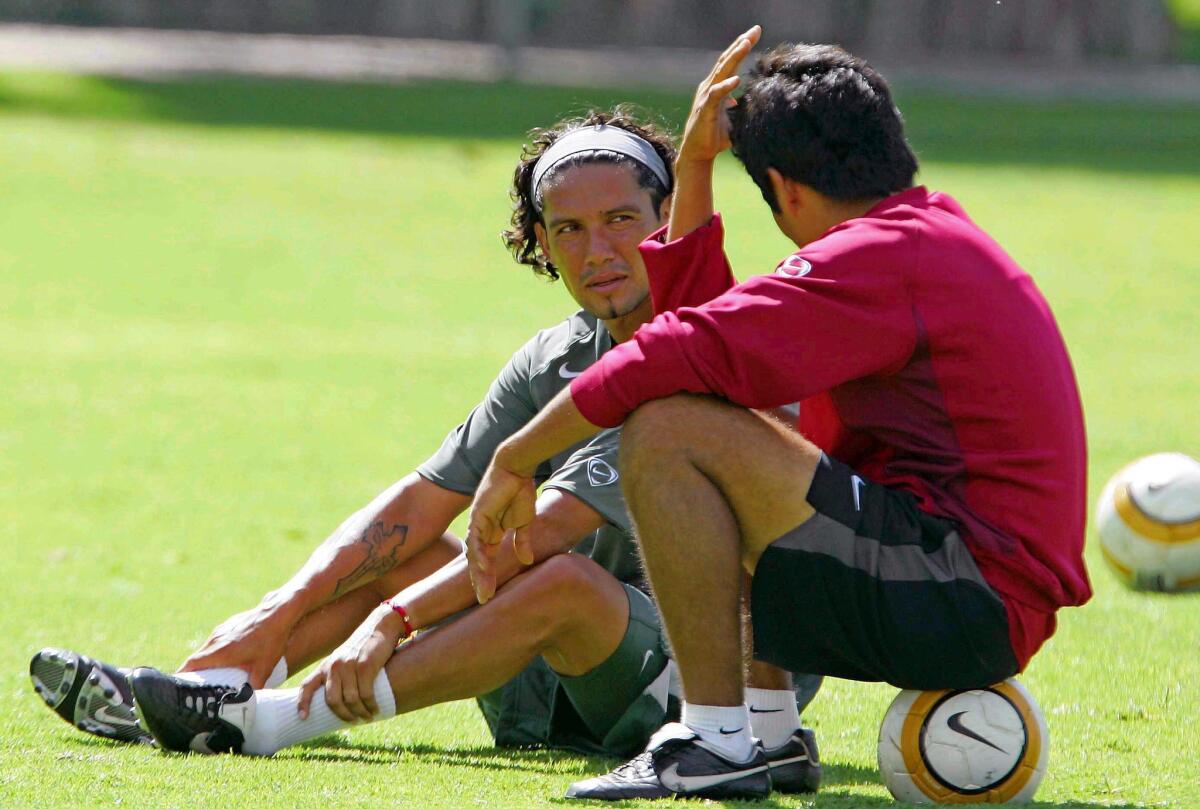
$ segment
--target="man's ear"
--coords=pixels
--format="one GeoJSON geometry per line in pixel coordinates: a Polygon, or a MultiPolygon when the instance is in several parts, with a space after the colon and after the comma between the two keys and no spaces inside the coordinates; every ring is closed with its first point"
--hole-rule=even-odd
{"type": "Polygon", "coordinates": [[[768,179],[771,185],[777,208],[781,211],[789,211],[797,206],[800,202],[798,184],[784,177],[777,169],[769,167],[767,171],[768,179]]]}
{"type": "Polygon", "coordinates": [[[535,236],[542,253],[548,259],[549,255],[547,233],[541,222],[534,222],[534,228],[535,236]]]}
{"type": "Polygon", "coordinates": [[[667,195],[661,202],[659,206],[659,222],[665,222],[669,220],[673,202],[673,193],[667,195]]]}

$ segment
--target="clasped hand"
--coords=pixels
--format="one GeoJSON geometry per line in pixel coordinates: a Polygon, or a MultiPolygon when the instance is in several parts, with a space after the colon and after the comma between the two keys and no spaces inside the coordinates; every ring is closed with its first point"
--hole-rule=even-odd
{"type": "Polygon", "coordinates": [[[358,720],[370,721],[379,710],[374,691],[374,684],[379,672],[394,653],[403,633],[403,620],[386,605],[380,605],[343,644],[326,658],[301,684],[298,711],[301,717],[307,718],[313,697],[320,688],[325,687],[324,698],[331,711],[342,720],[352,723],[358,720]]]}
{"type": "Polygon", "coordinates": [[[496,587],[496,561],[500,545],[506,536],[511,537],[513,551],[516,558],[522,565],[533,565],[534,559],[530,529],[536,514],[536,491],[532,478],[504,468],[494,458],[478,488],[472,506],[469,519],[466,546],[469,576],[479,604],[485,603],[494,595],[496,587]]]}

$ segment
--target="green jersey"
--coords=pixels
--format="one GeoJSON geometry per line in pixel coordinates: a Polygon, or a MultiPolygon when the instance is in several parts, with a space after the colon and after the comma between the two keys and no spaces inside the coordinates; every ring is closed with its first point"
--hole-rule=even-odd
{"type": "MultiPolygon", "coordinates": [[[[498,445],[525,425],[571,381],[613,346],[612,336],[596,317],[581,310],[556,326],[540,331],[514,354],[492,384],[484,400],[472,410],[464,422],[450,432],[437,452],[416,470],[426,479],[452,491],[473,495],[498,445]]],[[[606,430],[589,440],[571,447],[540,465],[534,479],[539,486],[559,489],[580,499],[604,517],[606,524],[577,545],[574,552],[584,553],[622,581],[641,585],[641,571],[632,536],[631,524],[620,490],[617,458],[620,436],[619,429],[606,430]]]]}

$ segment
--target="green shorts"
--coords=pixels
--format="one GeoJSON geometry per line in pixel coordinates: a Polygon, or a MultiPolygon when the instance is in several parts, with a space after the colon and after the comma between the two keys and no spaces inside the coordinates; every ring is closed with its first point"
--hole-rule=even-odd
{"type": "Polygon", "coordinates": [[[602,754],[625,758],[642,751],[650,736],[667,721],[679,717],[679,700],[668,693],[670,677],[669,659],[657,612],[648,596],[630,585],[624,584],[630,607],[628,629],[616,650],[605,661],[587,673],[577,677],[558,675],[539,657],[512,680],[477,700],[498,747],[540,746],[567,749],[587,754],[602,754]]]}

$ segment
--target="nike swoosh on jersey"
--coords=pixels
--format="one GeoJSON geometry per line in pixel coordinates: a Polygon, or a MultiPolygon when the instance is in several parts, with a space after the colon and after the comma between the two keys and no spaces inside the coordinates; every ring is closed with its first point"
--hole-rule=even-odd
{"type": "Polygon", "coordinates": [[[732,772],[709,775],[699,775],[693,776],[679,775],[677,771],[679,766],[677,762],[672,764],[661,773],[659,778],[661,783],[668,788],[677,792],[694,792],[760,772],[768,769],[766,764],[743,770],[737,770],[732,772]]]}
{"type": "Polygon", "coordinates": [[[558,372],[561,378],[570,379],[580,376],[584,371],[572,371],[565,365],[560,366],[558,372]]]}

